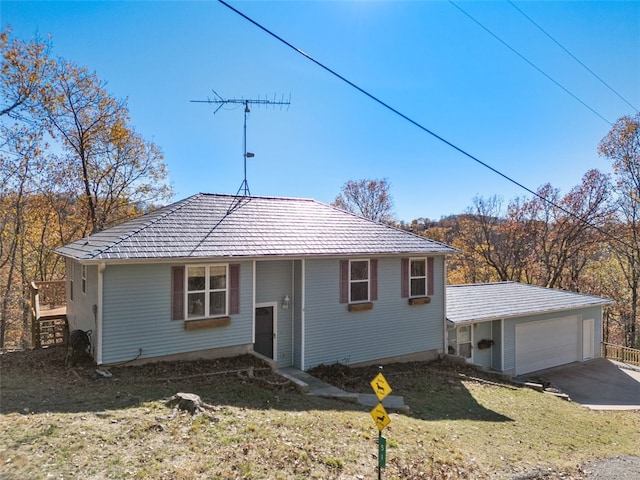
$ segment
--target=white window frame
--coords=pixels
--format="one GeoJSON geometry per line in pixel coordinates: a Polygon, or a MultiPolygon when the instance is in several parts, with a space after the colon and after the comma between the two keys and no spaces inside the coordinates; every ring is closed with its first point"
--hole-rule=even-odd
{"type": "Polygon", "coordinates": [[[419,298],[426,297],[428,293],[429,289],[428,284],[428,262],[426,257],[415,257],[409,259],[409,266],[408,270],[409,280],[409,298],[419,298]],[[424,276],[412,276],[412,262],[421,260],[424,264],[424,276]],[[424,279],[424,293],[418,294],[413,293],[413,286],[412,279],[424,279]]]}
{"type": "Polygon", "coordinates": [[[81,290],[84,295],[86,295],[87,289],[87,266],[82,264],[81,269],[81,290]]]}
{"type": "Polygon", "coordinates": [[[467,362],[472,363],[474,354],[473,343],[474,336],[473,327],[470,323],[465,325],[457,326],[456,338],[457,346],[457,355],[466,359],[467,362]],[[461,349],[462,351],[461,345],[468,345],[468,356],[462,354],[461,349]]]}
{"type": "Polygon", "coordinates": [[[370,301],[371,295],[370,286],[371,288],[371,268],[370,259],[349,259],[349,270],[348,274],[349,286],[349,303],[365,303],[370,301]],[[361,279],[353,280],[351,277],[351,271],[352,263],[356,263],[359,262],[366,262],[367,266],[367,276],[366,280],[361,279]],[[352,300],[352,284],[357,283],[365,283],[366,282],[367,286],[367,290],[366,299],[352,300]]]}
{"type": "Polygon", "coordinates": [[[184,319],[189,320],[208,318],[227,317],[229,314],[230,291],[229,264],[193,264],[191,265],[185,265],[184,304],[184,319]],[[189,269],[204,268],[205,270],[204,276],[205,280],[205,285],[203,290],[189,290],[189,269]],[[225,292],[225,299],[224,312],[212,315],[210,313],[210,294],[214,292],[225,292]],[[196,315],[189,313],[189,294],[204,293],[203,315],[196,315]],[[212,289],[210,283],[211,269],[224,267],[225,271],[225,288],[221,289],[212,289]]]}

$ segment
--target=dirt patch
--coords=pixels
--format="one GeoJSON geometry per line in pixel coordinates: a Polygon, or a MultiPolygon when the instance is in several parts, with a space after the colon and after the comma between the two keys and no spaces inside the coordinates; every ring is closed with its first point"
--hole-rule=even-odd
{"type": "Polygon", "coordinates": [[[448,381],[452,379],[458,379],[475,380],[479,382],[487,382],[508,387],[514,385],[501,376],[482,371],[472,366],[461,364],[447,360],[437,360],[428,363],[428,368],[425,368],[425,362],[417,362],[397,363],[385,365],[381,368],[377,366],[360,367],[354,368],[340,364],[326,365],[321,365],[309,370],[310,374],[346,391],[357,393],[369,393],[372,389],[370,382],[378,373],[382,373],[389,384],[397,391],[404,391],[411,390],[416,378],[431,380],[437,380],[448,381]]]}
{"type": "Polygon", "coordinates": [[[187,361],[160,362],[137,366],[97,367],[89,356],[82,357],[72,366],[67,359],[67,349],[61,346],[38,350],[7,352],[0,354],[0,413],[14,412],[27,413],[50,411],[94,411],[107,408],[121,408],[172,395],[179,391],[188,391],[214,385],[221,386],[239,386],[251,382],[268,389],[294,389],[292,385],[274,372],[266,363],[251,355],[245,355],[227,358],[187,361]]]}

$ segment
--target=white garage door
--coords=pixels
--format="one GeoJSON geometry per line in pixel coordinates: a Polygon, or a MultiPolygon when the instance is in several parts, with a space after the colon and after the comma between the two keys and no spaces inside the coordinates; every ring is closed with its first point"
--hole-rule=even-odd
{"type": "Polygon", "coordinates": [[[515,335],[516,357],[516,375],[544,369],[577,361],[578,357],[579,324],[577,316],[572,316],[544,321],[527,323],[516,325],[515,335]]]}

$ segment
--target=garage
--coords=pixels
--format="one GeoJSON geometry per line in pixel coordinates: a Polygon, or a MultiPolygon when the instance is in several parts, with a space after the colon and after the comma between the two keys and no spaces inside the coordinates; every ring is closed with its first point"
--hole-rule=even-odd
{"type": "Polygon", "coordinates": [[[582,362],[601,356],[603,308],[613,302],[609,299],[579,293],[512,282],[498,282],[481,284],[447,285],[447,326],[445,344],[448,354],[465,358],[469,362],[486,369],[502,372],[515,376],[576,362],[582,362]]]}
{"type": "Polygon", "coordinates": [[[516,325],[515,333],[516,375],[520,375],[577,361],[579,360],[579,339],[581,339],[578,315],[542,321],[525,323],[516,325]]]}

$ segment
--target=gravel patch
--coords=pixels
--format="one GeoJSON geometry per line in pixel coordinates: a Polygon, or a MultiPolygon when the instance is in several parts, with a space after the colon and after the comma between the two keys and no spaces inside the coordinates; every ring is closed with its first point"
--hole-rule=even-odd
{"type": "Polygon", "coordinates": [[[626,456],[622,457],[614,457],[610,459],[595,463],[591,463],[584,466],[584,472],[587,479],[625,480],[635,480],[640,479],[640,456],[626,456]]]}

